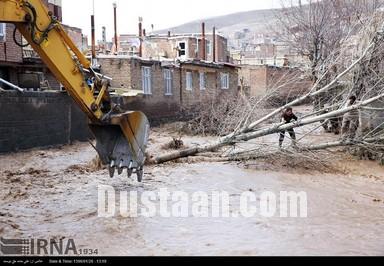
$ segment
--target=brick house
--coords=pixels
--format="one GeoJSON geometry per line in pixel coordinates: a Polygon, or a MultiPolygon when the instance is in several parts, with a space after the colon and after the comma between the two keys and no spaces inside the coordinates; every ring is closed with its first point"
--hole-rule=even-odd
{"type": "MultiPolygon", "coordinates": [[[[37,58],[32,50],[27,48],[22,48],[15,43],[13,39],[13,34],[15,27],[13,24],[0,23],[0,78],[1,78],[21,87],[26,88],[37,89],[42,87],[42,83],[49,84],[51,88],[56,89],[60,88],[59,84],[47,68],[46,66],[41,63],[41,60],[34,60],[37,58]]],[[[62,17],[61,0],[44,0],[45,3],[50,11],[61,21],[62,17]]],[[[22,43],[22,37],[20,33],[16,31],[16,40],[20,43],[22,43]]],[[[3,88],[7,89],[7,86],[0,84],[3,88]]]]}
{"type": "MultiPolygon", "coordinates": [[[[138,36],[133,34],[122,34],[118,36],[118,45],[119,55],[134,56],[138,56],[139,54],[140,40],[138,36]]],[[[115,50],[114,44],[115,42],[114,38],[112,38],[112,45],[111,47],[107,47],[107,50],[115,50]]]]}
{"type": "Polygon", "coordinates": [[[61,25],[65,28],[64,29],[68,35],[74,43],[79,49],[80,51],[85,52],[88,50],[88,38],[85,34],[84,36],[82,29],[75,27],[63,24],[61,25]]]}
{"type": "MultiPolygon", "coordinates": [[[[200,60],[204,59],[202,46],[203,41],[202,34],[198,33],[193,34],[187,34],[161,35],[157,34],[155,35],[143,36],[142,47],[142,58],[158,60],[167,59],[175,59],[190,60],[195,59],[200,60]]],[[[226,38],[219,34],[215,34],[215,46],[214,43],[214,36],[212,32],[205,35],[206,52],[205,61],[230,62],[230,54],[228,51],[228,42],[226,38]],[[215,59],[213,54],[215,51],[215,59]]],[[[119,48],[118,46],[119,55],[134,56],[139,56],[140,43],[140,39],[137,35],[127,34],[123,34],[118,37],[119,48]]]]}
{"type": "Polygon", "coordinates": [[[56,18],[60,21],[62,21],[62,0],[43,0],[43,1],[48,8],[56,18]]]}
{"type": "MultiPolygon", "coordinates": [[[[18,83],[17,71],[18,67],[23,61],[23,53],[22,48],[16,45],[13,40],[13,33],[15,26],[11,24],[0,23],[0,78],[1,78],[16,84],[18,83]]],[[[15,37],[20,43],[22,39],[21,36],[18,32],[15,37]]]]}
{"type": "Polygon", "coordinates": [[[182,88],[182,104],[184,108],[189,109],[196,107],[198,104],[208,100],[214,100],[219,98],[234,97],[238,92],[238,67],[227,63],[209,63],[201,61],[188,61],[181,63],[181,79],[182,83],[180,87],[182,88]]]}
{"type": "MultiPolygon", "coordinates": [[[[10,82],[23,88],[32,89],[47,89],[60,90],[61,88],[60,84],[49,70],[43,63],[35,51],[29,46],[22,48],[16,45],[13,39],[13,31],[15,27],[13,24],[0,23],[0,77],[10,82]]],[[[82,34],[82,30],[79,28],[63,25],[64,28],[70,37],[81,51],[86,51],[88,47],[88,42],[87,37],[82,34]]],[[[43,0],[47,7],[59,21],[62,21],[62,13],[61,0],[43,0]]],[[[16,39],[20,44],[22,41],[22,36],[16,31],[16,39]]],[[[0,86],[7,87],[0,84],[0,86]]]]}
{"type": "Polygon", "coordinates": [[[248,95],[252,97],[258,97],[266,95],[273,92],[275,96],[284,99],[295,98],[308,90],[312,87],[312,82],[300,68],[281,67],[262,65],[242,65],[239,74],[239,84],[243,91],[248,95]]]}
{"type": "MultiPolygon", "coordinates": [[[[64,144],[68,144],[74,141],[87,141],[91,136],[86,122],[87,118],[70,97],[63,93],[55,92],[26,92],[20,93],[14,90],[8,90],[8,87],[0,83],[0,88],[7,90],[5,91],[0,90],[0,153],[12,152],[39,147],[48,147],[52,145],[64,144]]],[[[41,89],[41,81],[48,81],[52,88],[60,88],[59,84],[40,59],[35,56],[31,53],[31,49],[23,49],[15,44],[13,37],[13,33],[15,28],[13,24],[0,23],[0,78],[1,78],[21,87],[26,88],[41,89]]],[[[45,2],[50,10],[61,21],[61,1],[46,0],[45,2]]],[[[16,39],[20,44],[22,41],[22,36],[16,31],[16,39]]]]}
{"type": "Polygon", "coordinates": [[[123,88],[125,92],[134,91],[141,91],[141,95],[122,97],[119,102],[126,108],[132,110],[140,110],[147,114],[151,119],[176,118],[183,111],[195,110],[202,102],[219,98],[228,97],[235,97],[238,91],[238,68],[232,64],[222,63],[211,63],[194,60],[186,61],[179,61],[175,62],[170,60],[165,61],[140,59],[136,57],[129,57],[105,56],[98,59],[101,66],[101,73],[114,79],[111,84],[113,89],[123,88]]]}
{"type": "MultiPolygon", "coordinates": [[[[46,67],[41,62],[33,62],[29,60],[31,55],[30,50],[22,48],[15,43],[13,39],[13,34],[15,27],[13,24],[0,23],[0,46],[0,78],[10,82],[18,86],[25,88],[37,89],[41,87],[41,83],[52,84],[55,89],[59,89],[60,87],[58,83],[46,67]]],[[[16,32],[16,39],[20,44],[22,41],[22,37],[20,33],[16,32]]],[[[0,87],[7,89],[7,86],[0,84],[0,87]]]]}
{"type": "MultiPolygon", "coordinates": [[[[202,48],[203,42],[201,34],[185,34],[181,35],[163,35],[165,36],[158,35],[146,37],[143,43],[143,57],[157,59],[165,58],[172,59],[192,59],[203,60],[204,57],[202,48]]],[[[227,46],[227,39],[223,36],[216,34],[215,41],[216,42],[213,46],[214,39],[214,34],[205,34],[205,43],[206,47],[205,52],[205,61],[230,62],[230,57],[227,46]],[[214,61],[214,53],[216,53],[214,61]]]]}

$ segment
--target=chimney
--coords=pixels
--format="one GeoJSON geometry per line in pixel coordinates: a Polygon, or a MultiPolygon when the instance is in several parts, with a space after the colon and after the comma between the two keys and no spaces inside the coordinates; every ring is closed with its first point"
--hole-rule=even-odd
{"type": "Polygon", "coordinates": [[[95,16],[93,15],[91,15],[91,35],[92,41],[91,39],[92,45],[92,60],[95,60],[96,58],[96,48],[95,31],[95,16]]]}
{"type": "Polygon", "coordinates": [[[116,54],[118,54],[118,42],[117,25],[117,3],[115,2],[113,3],[114,13],[114,35],[116,51],[116,54]]]}
{"type": "Polygon", "coordinates": [[[212,48],[213,58],[213,62],[216,62],[216,45],[217,47],[216,40],[217,42],[216,37],[216,27],[213,27],[213,41],[212,48]]]}
{"type": "Polygon", "coordinates": [[[140,43],[139,50],[139,57],[142,57],[143,47],[143,34],[142,23],[142,19],[143,18],[139,17],[139,39],[140,43]]]}
{"type": "Polygon", "coordinates": [[[206,43],[205,28],[205,24],[203,21],[202,26],[202,60],[204,60],[205,62],[206,58],[206,43]]]}
{"type": "Polygon", "coordinates": [[[104,25],[102,28],[102,43],[104,47],[104,51],[106,48],[107,41],[106,32],[106,28],[104,25]]]}

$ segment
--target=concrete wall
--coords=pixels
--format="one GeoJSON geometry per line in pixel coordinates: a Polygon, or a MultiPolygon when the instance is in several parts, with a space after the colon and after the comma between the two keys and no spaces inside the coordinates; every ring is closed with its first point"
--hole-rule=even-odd
{"type": "Polygon", "coordinates": [[[21,93],[10,91],[8,92],[0,92],[0,153],[11,152],[39,147],[44,147],[64,144],[68,144],[74,141],[87,141],[91,136],[87,126],[87,120],[85,116],[72,101],[70,97],[63,93],[39,93],[31,92],[21,93]]]}

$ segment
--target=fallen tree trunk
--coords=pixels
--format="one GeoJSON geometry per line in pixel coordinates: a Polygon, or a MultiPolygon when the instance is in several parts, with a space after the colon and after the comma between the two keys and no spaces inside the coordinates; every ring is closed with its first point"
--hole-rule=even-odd
{"type": "Polygon", "coordinates": [[[384,141],[384,137],[379,137],[377,138],[369,138],[361,140],[351,141],[338,141],[326,143],[319,144],[317,145],[313,145],[301,148],[301,150],[308,151],[312,151],[321,150],[338,147],[343,147],[354,146],[358,145],[371,144],[384,141]]]}
{"type": "Polygon", "coordinates": [[[154,159],[154,163],[156,164],[160,164],[186,157],[193,156],[199,154],[199,153],[212,152],[218,149],[227,145],[229,144],[225,143],[218,143],[220,142],[209,145],[205,145],[205,146],[187,149],[180,151],[178,151],[164,155],[159,156],[154,159]]]}
{"type": "Polygon", "coordinates": [[[204,153],[199,156],[195,156],[188,158],[179,158],[181,163],[209,162],[236,162],[266,158],[280,154],[292,155],[293,156],[298,152],[307,152],[323,150],[340,147],[347,147],[359,145],[372,144],[380,142],[384,142],[384,137],[380,137],[376,138],[370,138],[362,140],[356,141],[339,141],[324,143],[313,145],[301,147],[297,150],[284,151],[277,151],[273,152],[261,153],[259,149],[255,149],[250,151],[234,153],[228,155],[224,157],[210,153],[204,153]]]}
{"type": "MultiPolygon", "coordinates": [[[[354,146],[358,145],[371,144],[379,142],[384,142],[384,137],[379,137],[377,138],[368,138],[363,140],[351,141],[352,140],[346,141],[341,141],[343,140],[332,142],[322,143],[320,144],[301,147],[297,150],[291,150],[294,152],[306,152],[323,150],[340,147],[347,147],[354,146]]],[[[264,153],[259,153],[255,150],[252,151],[235,153],[230,154],[226,158],[230,161],[239,161],[267,157],[277,153],[276,152],[264,153]]]]}
{"type": "Polygon", "coordinates": [[[245,134],[240,135],[235,138],[236,141],[247,141],[268,135],[281,132],[281,131],[285,131],[299,127],[315,123],[336,117],[339,117],[351,111],[361,109],[361,107],[368,105],[384,97],[384,94],[381,94],[375,97],[374,97],[355,105],[328,113],[323,115],[312,117],[307,118],[299,121],[295,123],[285,124],[281,126],[275,126],[265,129],[245,134]]]}
{"type": "Polygon", "coordinates": [[[220,139],[216,142],[212,144],[204,145],[200,147],[196,147],[189,149],[178,151],[168,154],[159,156],[155,158],[153,162],[156,164],[160,164],[178,159],[196,155],[197,154],[207,152],[212,152],[226,146],[234,145],[235,143],[240,142],[248,141],[254,139],[288,130],[319,122],[328,119],[341,116],[351,111],[360,109],[364,106],[368,105],[384,97],[384,93],[355,105],[339,110],[327,113],[323,115],[312,117],[307,118],[299,121],[295,123],[285,124],[276,124],[264,129],[245,134],[234,135],[233,137],[227,137],[220,139]]]}

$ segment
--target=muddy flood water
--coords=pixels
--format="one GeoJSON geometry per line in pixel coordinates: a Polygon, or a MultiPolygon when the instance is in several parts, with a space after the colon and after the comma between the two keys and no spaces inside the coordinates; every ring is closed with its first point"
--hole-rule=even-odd
{"type": "Polygon", "coordinates": [[[384,255],[384,169],[376,163],[359,161],[352,159],[339,162],[345,173],[323,173],[315,170],[299,171],[265,167],[256,163],[251,168],[237,163],[199,162],[192,164],[182,163],[147,167],[144,182],[140,183],[127,179],[126,175],[110,179],[107,170],[94,170],[90,165],[96,154],[89,144],[79,143],[71,146],[39,151],[30,151],[0,156],[0,236],[11,238],[74,239],[78,248],[98,249],[100,256],[137,255],[384,255]],[[257,215],[251,218],[163,218],[159,216],[151,217],[125,218],[119,215],[112,218],[98,218],[98,185],[110,185],[117,191],[156,191],[162,188],[192,192],[228,191],[232,200],[245,191],[260,193],[267,191],[278,193],[282,191],[305,191],[308,196],[308,218],[267,218],[257,215]]]}

